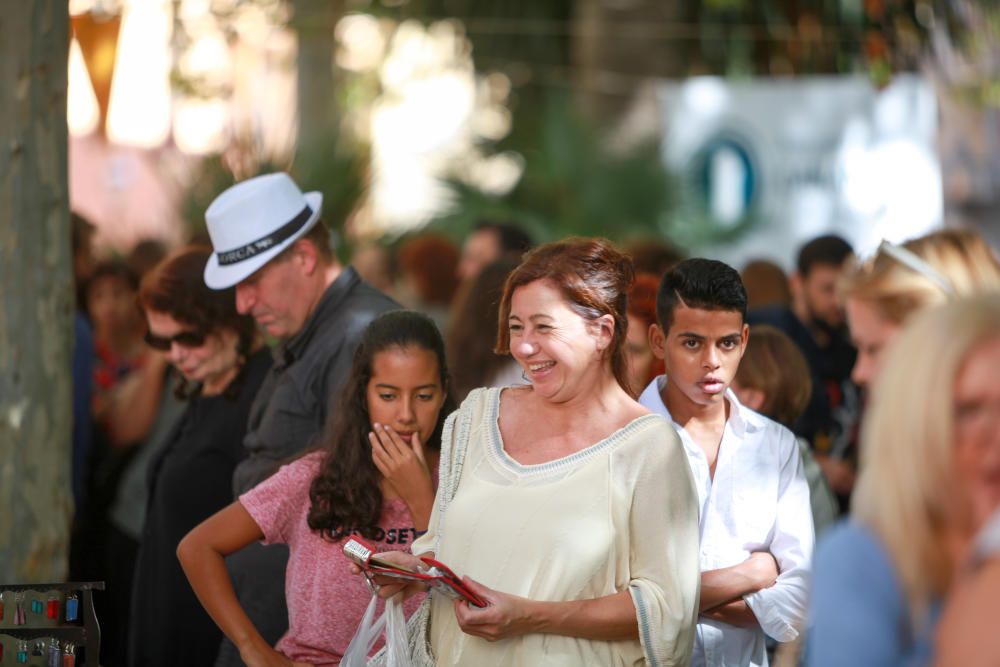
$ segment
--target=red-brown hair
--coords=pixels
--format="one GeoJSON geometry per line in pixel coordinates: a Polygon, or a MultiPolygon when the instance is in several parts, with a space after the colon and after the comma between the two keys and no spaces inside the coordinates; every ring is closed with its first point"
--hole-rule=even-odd
{"type": "Polygon", "coordinates": [[[397,259],[401,270],[413,279],[415,289],[421,299],[430,304],[449,305],[458,287],[457,269],[460,255],[459,251],[453,242],[445,236],[437,234],[423,234],[404,241],[397,253],[397,259]]]}
{"type": "Polygon", "coordinates": [[[522,262],[507,279],[500,303],[496,353],[508,354],[510,350],[509,323],[512,295],[518,288],[539,280],[547,280],[558,289],[572,310],[585,320],[592,321],[609,314],[615,319],[612,342],[608,349],[612,373],[619,384],[626,392],[630,392],[625,347],[628,293],[634,279],[634,272],[631,259],[619,251],[606,239],[572,237],[565,240],[543,245],[527,253],[522,262]]]}
{"type": "MultiPolygon", "coordinates": [[[[642,321],[644,337],[651,324],[657,324],[656,313],[656,301],[659,285],[659,279],[653,274],[642,272],[636,274],[635,279],[629,293],[628,308],[627,314],[642,321]]],[[[662,359],[654,358],[649,377],[645,379],[646,383],[664,372],[664,363],[662,359]]]]}
{"type": "Polygon", "coordinates": [[[629,293],[628,314],[641,320],[646,327],[656,323],[656,299],[660,280],[654,275],[647,273],[637,273],[629,293]]]}

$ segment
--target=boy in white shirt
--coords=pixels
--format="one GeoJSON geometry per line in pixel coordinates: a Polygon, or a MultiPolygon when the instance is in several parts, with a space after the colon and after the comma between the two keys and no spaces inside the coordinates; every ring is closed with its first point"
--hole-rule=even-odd
{"type": "Polygon", "coordinates": [[[730,388],[747,344],[749,329],[745,322],[747,296],[738,272],[722,262],[691,258],[676,265],[663,278],[657,296],[657,324],[650,326],[650,342],[655,355],[664,360],[666,375],[655,378],[638,399],[644,406],[672,421],[685,447],[700,502],[701,572],[700,613],[691,665],[695,667],[739,667],[768,665],[764,633],[783,643],[795,639],[804,623],[814,536],[808,488],[794,435],[784,427],[740,404],[730,388]]]}

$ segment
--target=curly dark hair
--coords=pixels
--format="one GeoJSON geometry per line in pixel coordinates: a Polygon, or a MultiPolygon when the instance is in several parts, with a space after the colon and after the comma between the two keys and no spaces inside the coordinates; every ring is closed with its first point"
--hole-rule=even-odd
{"type": "MultiPolygon", "coordinates": [[[[137,300],[141,309],[163,313],[205,334],[209,334],[223,330],[230,330],[237,334],[237,351],[242,367],[257,337],[256,327],[252,317],[237,313],[235,302],[235,289],[213,290],[205,285],[203,277],[204,268],[212,252],[208,247],[195,245],[182,248],[162,261],[146,274],[140,285],[137,300]]],[[[185,399],[196,395],[199,389],[182,378],[175,391],[179,398],[185,399]]],[[[240,375],[227,388],[225,394],[232,397],[238,393],[242,377],[242,369],[240,375]]]]}
{"type": "Polygon", "coordinates": [[[371,429],[367,398],[367,387],[372,376],[374,356],[387,349],[415,346],[434,353],[438,361],[439,377],[445,396],[434,431],[424,446],[439,451],[444,420],[456,407],[450,393],[444,344],[436,325],[429,317],[415,311],[399,310],[385,313],[373,320],[365,331],[354,355],[348,379],[338,395],[334,417],[325,440],[325,455],[319,471],[311,483],[309,492],[311,504],[307,518],[308,526],[328,539],[335,541],[356,532],[369,539],[378,539],[378,522],[382,509],[383,498],[380,486],[380,474],[373,461],[367,436],[371,429]]]}

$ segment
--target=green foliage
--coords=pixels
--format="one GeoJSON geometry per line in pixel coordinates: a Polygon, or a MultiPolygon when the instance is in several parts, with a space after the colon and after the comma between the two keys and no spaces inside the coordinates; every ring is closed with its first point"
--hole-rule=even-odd
{"type": "Polygon", "coordinates": [[[369,161],[368,148],[353,141],[347,141],[341,134],[331,132],[311,146],[300,147],[289,172],[302,188],[321,191],[324,195],[323,219],[336,237],[336,246],[343,260],[346,256],[343,228],[346,222],[365,196],[367,188],[367,172],[369,161]]]}
{"type": "Polygon", "coordinates": [[[181,202],[181,213],[187,228],[187,238],[194,239],[204,238],[207,233],[204,214],[212,200],[225,189],[234,184],[236,180],[231,169],[227,167],[221,155],[214,155],[203,158],[192,171],[192,178],[181,202]]]}
{"type": "Polygon", "coordinates": [[[491,196],[457,178],[449,181],[454,203],[450,210],[432,222],[432,227],[461,238],[481,218],[504,218],[521,224],[540,242],[572,235],[604,236],[620,242],[635,237],[660,236],[682,246],[733,238],[747,232],[755,222],[750,218],[732,228],[723,228],[694,206],[688,210],[691,194],[682,192],[684,184],[664,167],[659,142],[654,140],[627,150],[618,150],[574,112],[565,97],[551,98],[534,118],[523,110],[515,118],[515,132],[497,148],[515,151],[524,157],[525,171],[516,186],[504,196],[491,196]]]}
{"type": "Polygon", "coordinates": [[[291,164],[283,164],[262,156],[244,142],[230,148],[225,154],[206,157],[198,166],[182,203],[182,210],[189,229],[189,237],[196,237],[206,233],[204,213],[213,199],[224,190],[238,181],[274,171],[288,171],[304,191],[318,190],[323,193],[323,219],[335,237],[339,255],[347,254],[342,242],[344,224],[365,193],[368,158],[366,149],[345,140],[339,133],[332,132],[309,146],[300,147],[291,164]]]}

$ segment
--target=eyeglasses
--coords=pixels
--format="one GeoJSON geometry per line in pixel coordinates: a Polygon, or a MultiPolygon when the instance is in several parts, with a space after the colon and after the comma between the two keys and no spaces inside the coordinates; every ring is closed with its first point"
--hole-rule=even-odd
{"type": "Polygon", "coordinates": [[[883,240],[879,247],[878,251],[884,253],[913,271],[923,276],[932,282],[948,295],[954,294],[954,288],[949,280],[926,261],[904,247],[892,244],[887,241],[883,240]]]}
{"type": "Polygon", "coordinates": [[[159,337],[147,331],[144,337],[145,343],[154,349],[162,351],[169,351],[173,343],[189,348],[199,347],[205,342],[206,334],[200,331],[183,331],[170,337],[159,337]]]}

